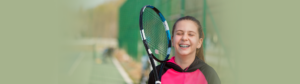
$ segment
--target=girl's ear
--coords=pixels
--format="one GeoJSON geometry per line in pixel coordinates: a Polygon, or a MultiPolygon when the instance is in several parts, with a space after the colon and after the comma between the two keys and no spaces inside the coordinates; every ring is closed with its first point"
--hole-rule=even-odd
{"type": "Polygon", "coordinates": [[[173,36],[171,36],[171,44],[172,48],[174,44],[173,41],[173,36]]]}
{"type": "Polygon", "coordinates": [[[203,42],[203,38],[200,38],[198,42],[197,48],[201,48],[201,46],[203,42]]]}

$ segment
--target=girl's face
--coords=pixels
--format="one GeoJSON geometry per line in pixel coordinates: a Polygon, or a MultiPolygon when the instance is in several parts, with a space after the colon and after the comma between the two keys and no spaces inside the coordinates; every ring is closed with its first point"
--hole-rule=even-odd
{"type": "Polygon", "coordinates": [[[199,38],[198,25],[194,22],[190,20],[182,20],[178,22],[177,21],[176,27],[174,31],[174,33],[171,39],[172,39],[172,45],[175,49],[175,53],[178,55],[184,56],[189,55],[195,55],[196,53],[196,48],[200,48],[203,41],[203,39],[201,38],[199,38]]]}

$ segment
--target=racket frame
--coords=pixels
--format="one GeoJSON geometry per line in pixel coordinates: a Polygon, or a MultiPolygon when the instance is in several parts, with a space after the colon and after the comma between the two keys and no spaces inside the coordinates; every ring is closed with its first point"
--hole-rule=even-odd
{"type": "Polygon", "coordinates": [[[154,82],[157,84],[161,84],[160,80],[161,80],[162,71],[166,61],[168,60],[171,50],[171,36],[169,31],[169,27],[166,20],[162,14],[158,9],[153,6],[149,5],[144,6],[142,9],[141,8],[139,22],[141,38],[142,38],[145,48],[150,59],[150,62],[154,71],[153,70],[154,74],[155,77],[154,77],[156,81],[154,82]],[[149,49],[148,44],[146,40],[147,39],[144,32],[143,24],[142,20],[143,22],[143,15],[144,11],[146,8],[150,8],[155,11],[160,18],[164,26],[167,37],[168,43],[167,55],[165,59],[164,60],[160,60],[153,55],[150,48],[149,49]],[[161,65],[161,66],[159,75],[158,76],[157,70],[155,66],[154,60],[152,59],[154,59],[162,64],[161,65]]]}

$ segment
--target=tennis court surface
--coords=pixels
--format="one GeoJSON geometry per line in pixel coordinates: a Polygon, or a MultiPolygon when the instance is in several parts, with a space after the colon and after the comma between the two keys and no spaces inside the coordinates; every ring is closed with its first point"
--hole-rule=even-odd
{"type": "Polygon", "coordinates": [[[98,63],[96,59],[99,57],[101,58],[101,53],[87,52],[79,52],[81,53],[72,54],[68,56],[64,57],[66,58],[64,59],[69,61],[64,61],[61,66],[60,71],[62,72],[60,77],[63,77],[60,79],[60,83],[63,84],[128,84],[128,81],[126,82],[118,69],[113,61],[114,58],[110,57],[105,58],[105,62],[101,59],[98,63]]]}

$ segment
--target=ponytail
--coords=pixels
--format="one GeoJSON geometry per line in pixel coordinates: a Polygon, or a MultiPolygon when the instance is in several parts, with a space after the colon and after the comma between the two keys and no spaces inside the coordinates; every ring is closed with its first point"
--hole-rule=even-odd
{"type": "MultiPolygon", "coordinates": [[[[196,49],[196,57],[200,58],[202,60],[205,62],[205,59],[204,59],[204,49],[203,49],[203,41],[200,48],[199,49],[196,49]]],[[[200,38],[202,38],[204,42],[204,34],[203,34],[203,31],[201,32],[201,35],[200,38]],[[201,37],[201,36],[203,36],[201,37]]],[[[202,31],[202,28],[201,28],[202,31]]]]}

